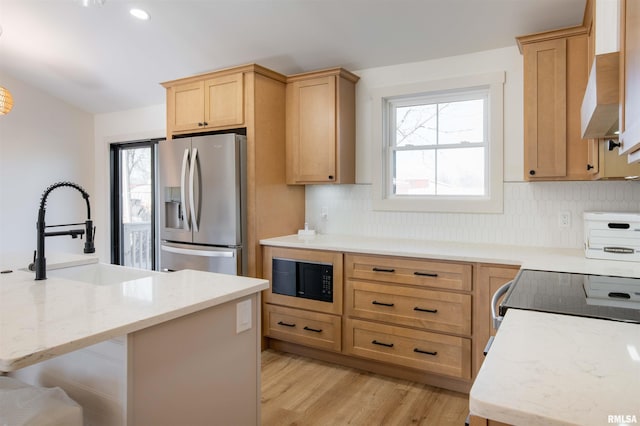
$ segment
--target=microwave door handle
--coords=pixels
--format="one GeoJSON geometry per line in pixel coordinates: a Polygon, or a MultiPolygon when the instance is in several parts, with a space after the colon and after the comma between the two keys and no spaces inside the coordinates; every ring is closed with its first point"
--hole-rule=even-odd
{"type": "Polygon", "coordinates": [[[189,149],[185,148],[182,162],[181,173],[181,178],[180,191],[181,201],[180,208],[182,211],[181,213],[183,218],[184,226],[184,230],[190,230],[190,226],[189,224],[190,220],[189,211],[186,202],[186,190],[185,181],[189,159],[189,149]]]}
{"type": "Polygon", "coordinates": [[[191,164],[189,176],[189,198],[191,213],[192,225],[194,232],[198,232],[198,212],[195,207],[194,187],[195,185],[194,181],[195,177],[195,171],[198,163],[197,160],[198,153],[197,148],[193,148],[191,159],[191,164]]]}
{"type": "Polygon", "coordinates": [[[510,281],[500,287],[493,295],[491,301],[491,312],[493,325],[494,329],[498,330],[503,319],[503,317],[497,315],[497,311],[496,306],[497,308],[498,301],[509,289],[513,282],[514,281],[510,281]]]}

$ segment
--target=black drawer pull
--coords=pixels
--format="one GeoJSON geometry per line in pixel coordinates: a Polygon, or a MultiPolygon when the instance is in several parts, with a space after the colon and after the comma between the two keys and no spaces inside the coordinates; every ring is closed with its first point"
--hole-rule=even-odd
{"type": "Polygon", "coordinates": [[[430,352],[432,351],[424,351],[417,348],[414,348],[414,352],[428,355],[435,356],[437,355],[437,353],[436,351],[430,352]]]}
{"type": "Polygon", "coordinates": [[[395,269],[385,268],[373,267],[372,271],[373,270],[375,272],[384,272],[391,273],[395,272],[395,269]]]}
{"type": "Polygon", "coordinates": [[[414,311],[424,312],[433,313],[437,313],[437,309],[427,309],[418,307],[414,307],[414,311]]]}
{"type": "Polygon", "coordinates": [[[315,332],[317,333],[321,333],[322,331],[322,329],[317,329],[311,328],[307,326],[306,326],[302,329],[309,331],[315,332]]]}
{"type": "Polygon", "coordinates": [[[296,326],[295,322],[294,324],[286,323],[282,321],[280,321],[279,320],[278,325],[282,325],[288,327],[294,327],[296,326]]]}
{"type": "Polygon", "coordinates": [[[608,297],[612,298],[629,299],[630,299],[630,295],[629,293],[619,292],[610,292],[609,294],[608,292],[608,297]]]}
{"type": "Polygon", "coordinates": [[[394,303],[389,303],[379,302],[375,300],[371,302],[373,303],[371,304],[377,305],[389,307],[393,307],[394,305],[394,303]]]}
{"type": "Polygon", "coordinates": [[[413,275],[420,276],[437,277],[438,277],[438,274],[436,273],[434,273],[420,272],[417,271],[413,273],[415,274],[413,275]]]}
{"type": "Polygon", "coordinates": [[[391,348],[395,346],[394,345],[393,343],[388,343],[378,342],[377,340],[373,340],[371,343],[373,344],[382,346],[391,348]]]}

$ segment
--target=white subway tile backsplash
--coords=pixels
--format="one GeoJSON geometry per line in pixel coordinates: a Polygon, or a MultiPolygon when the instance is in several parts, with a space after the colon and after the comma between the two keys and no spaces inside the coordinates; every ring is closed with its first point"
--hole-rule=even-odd
{"type": "Polygon", "coordinates": [[[509,182],[504,184],[504,212],[500,214],[430,213],[372,211],[371,185],[309,185],[306,189],[306,219],[319,233],[421,239],[550,247],[579,248],[583,243],[583,211],[607,211],[640,212],[640,182],[607,181],[603,182],[509,182]],[[568,211],[571,216],[570,228],[560,228],[558,218],[560,211],[568,211]],[[321,209],[328,206],[329,215],[328,220],[321,220],[321,209]]]}

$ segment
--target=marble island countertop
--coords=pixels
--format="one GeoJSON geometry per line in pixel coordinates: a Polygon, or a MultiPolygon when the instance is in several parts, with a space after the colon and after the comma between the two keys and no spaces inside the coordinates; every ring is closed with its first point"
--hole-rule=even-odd
{"type": "Polygon", "coordinates": [[[640,325],[636,324],[510,309],[507,313],[470,392],[470,409],[472,414],[513,425],[593,425],[618,424],[620,420],[640,422],[640,325]]]}
{"type": "Polygon", "coordinates": [[[640,262],[602,260],[585,258],[584,249],[573,249],[515,246],[488,244],[434,241],[424,240],[400,239],[320,234],[312,237],[302,237],[291,235],[261,240],[261,244],[270,246],[384,255],[403,256],[470,262],[491,263],[520,266],[524,269],[546,270],[553,271],[631,277],[640,278],[640,262]]]}
{"type": "MultiPolygon", "coordinates": [[[[13,272],[0,274],[0,372],[10,372],[55,356],[126,334],[255,293],[268,288],[269,284],[266,280],[188,270],[169,273],[150,272],[147,276],[123,282],[99,285],[72,279],[55,277],[51,273],[46,281],[34,281],[34,273],[14,268],[13,272]]],[[[75,259],[71,262],[72,266],[96,262],[95,257],[83,260],[75,259]]]]}

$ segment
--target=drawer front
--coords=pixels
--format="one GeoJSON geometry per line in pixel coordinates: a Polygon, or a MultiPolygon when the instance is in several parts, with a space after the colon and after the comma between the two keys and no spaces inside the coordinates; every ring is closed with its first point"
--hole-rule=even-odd
{"type": "Polygon", "coordinates": [[[264,317],[263,329],[265,336],[300,344],[339,352],[341,348],[341,316],[326,314],[267,304],[264,307],[264,317]]]}
{"type": "Polygon", "coordinates": [[[471,295],[429,290],[393,285],[388,285],[351,280],[347,280],[346,311],[348,315],[363,318],[438,331],[471,336],[471,295]]]}
{"type": "Polygon", "coordinates": [[[451,263],[411,258],[400,258],[385,256],[355,255],[345,255],[345,264],[347,277],[367,280],[388,282],[419,286],[468,291],[472,290],[472,266],[468,264],[451,263]]]}
{"type": "Polygon", "coordinates": [[[345,323],[345,351],[350,354],[421,370],[437,374],[464,379],[471,379],[471,344],[470,339],[402,328],[352,319],[347,319],[345,323]]]}

